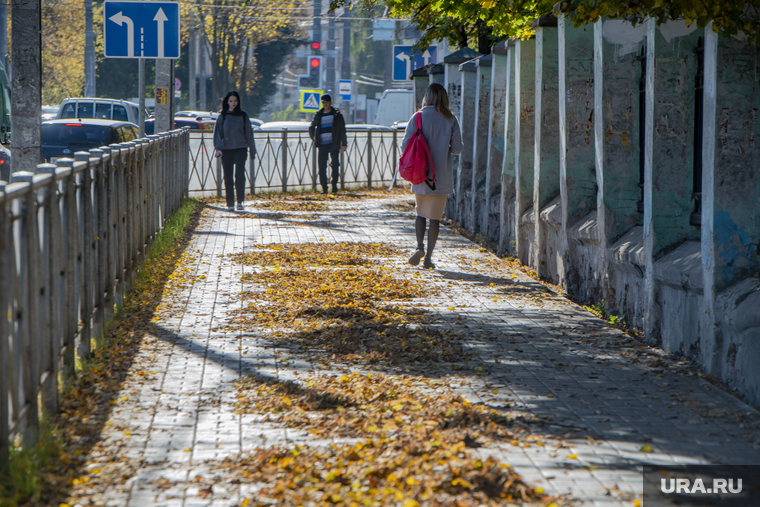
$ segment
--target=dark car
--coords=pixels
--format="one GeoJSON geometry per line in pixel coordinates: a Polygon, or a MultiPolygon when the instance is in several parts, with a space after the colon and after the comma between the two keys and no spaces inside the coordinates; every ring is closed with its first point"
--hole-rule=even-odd
{"type": "Polygon", "coordinates": [[[11,168],[11,153],[9,149],[4,145],[0,144],[0,180],[6,181],[6,182],[10,180],[11,168]]]}
{"type": "Polygon", "coordinates": [[[87,119],[61,119],[42,122],[42,154],[46,162],[54,163],[57,159],[66,157],[73,158],[75,151],[85,151],[102,146],[117,143],[128,142],[138,138],[138,127],[131,123],[122,121],[87,119]]]}
{"type": "MultiPolygon", "coordinates": [[[[213,116],[210,114],[206,116],[174,116],[174,128],[177,129],[185,127],[188,127],[193,130],[213,131],[216,121],[213,116]]],[[[155,131],[155,117],[152,117],[145,121],[145,135],[153,135],[155,131]]]]}

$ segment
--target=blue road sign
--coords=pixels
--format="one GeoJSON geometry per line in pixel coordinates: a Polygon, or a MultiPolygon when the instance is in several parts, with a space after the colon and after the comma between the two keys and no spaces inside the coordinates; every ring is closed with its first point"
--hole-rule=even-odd
{"type": "Polygon", "coordinates": [[[420,53],[412,53],[412,46],[393,45],[393,81],[405,81],[409,80],[411,72],[425,65],[433,63],[437,64],[437,46],[431,46],[420,53]]]}
{"type": "Polygon", "coordinates": [[[299,110],[303,112],[310,112],[317,113],[321,107],[321,100],[322,92],[318,90],[312,90],[300,89],[300,105],[299,110]]]}
{"type": "Polygon", "coordinates": [[[180,45],[179,4],[175,2],[146,2],[132,1],[120,2],[106,1],[104,7],[104,53],[107,58],[160,58],[177,59],[180,55],[180,45]]]}
{"type": "Polygon", "coordinates": [[[339,92],[342,100],[347,101],[351,100],[352,80],[339,80],[339,92]]]}

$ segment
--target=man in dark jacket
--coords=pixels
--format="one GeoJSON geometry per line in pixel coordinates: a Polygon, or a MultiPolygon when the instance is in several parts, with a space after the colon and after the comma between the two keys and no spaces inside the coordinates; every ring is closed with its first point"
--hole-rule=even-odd
{"type": "Polygon", "coordinates": [[[309,135],[316,144],[318,151],[318,164],[320,181],[324,194],[328,193],[327,164],[328,154],[331,158],[332,176],[332,193],[338,193],[339,171],[339,151],[347,149],[347,138],[344,118],[338,109],[332,108],[332,101],[330,95],[324,94],[321,99],[323,106],[315,115],[309,128],[309,135]]]}

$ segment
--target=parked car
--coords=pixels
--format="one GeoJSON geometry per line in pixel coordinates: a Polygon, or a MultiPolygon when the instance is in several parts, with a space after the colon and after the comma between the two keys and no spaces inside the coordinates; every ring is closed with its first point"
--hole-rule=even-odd
{"type": "Polygon", "coordinates": [[[139,112],[139,105],[135,103],[121,100],[102,98],[67,98],[62,102],[55,119],[98,119],[122,121],[126,121],[137,125],[141,121],[145,121],[149,116],[147,111],[143,111],[142,116],[139,112]]]}
{"type": "Polygon", "coordinates": [[[57,114],[60,107],[58,106],[41,106],[42,114],[42,119],[43,121],[55,119],[57,114]]]}
{"type": "Polygon", "coordinates": [[[393,123],[392,128],[401,131],[405,131],[407,127],[408,121],[397,121],[393,123]]]}
{"type": "MultiPolygon", "coordinates": [[[[174,121],[174,129],[188,127],[193,130],[213,131],[216,120],[209,116],[182,116],[178,117],[175,114],[174,121]]],[[[155,131],[155,117],[151,117],[145,121],[145,135],[153,135],[155,131]]]]}
{"type": "Polygon", "coordinates": [[[250,122],[253,128],[254,127],[259,127],[264,123],[266,123],[262,120],[257,118],[250,118],[250,122]]]}
{"type": "Polygon", "coordinates": [[[87,150],[116,143],[128,142],[138,138],[138,128],[135,124],[123,121],[92,119],[73,120],[69,119],[61,119],[42,122],[42,154],[46,162],[54,163],[58,158],[73,157],[75,152],[87,150]]]}
{"type": "Polygon", "coordinates": [[[259,126],[259,130],[282,130],[287,128],[288,131],[299,132],[303,132],[308,131],[309,126],[311,122],[287,121],[277,121],[275,122],[266,122],[259,126]]]}
{"type": "Polygon", "coordinates": [[[390,127],[379,125],[357,124],[346,124],[346,131],[362,131],[366,130],[379,131],[393,131],[390,127]]]}
{"type": "Polygon", "coordinates": [[[174,118],[181,117],[210,117],[215,120],[219,116],[219,112],[208,111],[188,110],[185,110],[174,113],[174,118]]]}
{"type": "Polygon", "coordinates": [[[9,181],[11,172],[11,153],[9,149],[5,146],[0,143],[0,180],[5,181],[9,181]]]}
{"type": "MultiPolygon", "coordinates": [[[[390,89],[384,91],[378,105],[376,116],[374,123],[382,125],[391,125],[396,121],[407,121],[412,115],[414,111],[414,93],[410,90],[400,90],[390,89]]],[[[368,119],[368,122],[372,120],[368,119]]]]}

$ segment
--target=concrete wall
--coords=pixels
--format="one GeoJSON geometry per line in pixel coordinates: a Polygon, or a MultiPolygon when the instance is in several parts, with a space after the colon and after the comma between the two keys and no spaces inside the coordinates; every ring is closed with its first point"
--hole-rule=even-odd
{"type": "Polygon", "coordinates": [[[493,49],[491,75],[490,109],[491,113],[488,137],[488,152],[485,191],[485,203],[482,221],[485,227],[484,233],[490,241],[499,241],[501,223],[500,218],[501,177],[504,160],[505,142],[504,138],[505,128],[507,74],[508,52],[507,46],[503,44],[493,49]]]}
{"type": "MultiPolygon", "coordinates": [[[[559,205],[559,193],[560,189],[559,172],[559,102],[558,85],[559,81],[558,42],[556,22],[549,26],[536,27],[535,92],[534,156],[533,219],[537,242],[532,263],[539,277],[544,277],[556,283],[558,280],[557,259],[548,257],[555,257],[561,249],[558,242],[547,242],[546,231],[561,228],[561,209],[559,205]],[[543,209],[556,199],[556,206],[551,210],[543,209]]],[[[559,231],[554,230],[550,239],[558,238],[559,231]]]]}
{"type": "Polygon", "coordinates": [[[535,128],[535,58],[536,46],[535,39],[517,41],[515,47],[515,146],[516,154],[515,169],[516,191],[516,243],[515,252],[518,259],[524,264],[531,265],[534,258],[531,254],[534,250],[531,245],[531,239],[535,233],[535,226],[532,217],[525,217],[526,211],[530,209],[532,214],[533,199],[535,128]]]}
{"type": "Polygon", "coordinates": [[[514,41],[510,41],[504,45],[507,52],[507,60],[505,81],[506,85],[505,93],[506,97],[504,120],[504,154],[502,168],[500,204],[501,215],[500,220],[499,253],[508,253],[514,255],[516,251],[516,220],[515,216],[516,210],[516,158],[518,154],[515,143],[516,133],[516,122],[517,116],[515,112],[517,108],[515,76],[515,70],[516,50],[514,41]]]}
{"type": "Polygon", "coordinates": [[[457,174],[456,188],[457,220],[466,227],[472,229],[472,201],[473,155],[475,139],[475,124],[477,113],[477,70],[474,62],[465,62],[459,66],[461,81],[461,121],[464,150],[460,156],[459,168],[457,174]]]}
{"type": "Polygon", "coordinates": [[[760,160],[758,111],[760,107],[760,54],[757,46],[750,46],[733,38],[720,38],[718,42],[717,66],[716,133],[714,196],[715,258],[715,284],[718,291],[742,279],[760,273],[760,260],[757,255],[760,242],[760,160]]]}
{"type": "Polygon", "coordinates": [[[484,215],[486,214],[486,184],[488,165],[488,145],[491,120],[491,73],[492,55],[486,55],[474,60],[476,68],[476,80],[475,111],[473,135],[472,156],[473,162],[470,211],[471,215],[464,221],[470,230],[483,233],[485,229],[484,215]]]}
{"type": "Polygon", "coordinates": [[[596,271],[589,271],[589,256],[598,257],[599,240],[591,241],[589,237],[583,239],[571,233],[581,221],[579,229],[593,216],[595,225],[596,195],[596,172],[594,160],[594,49],[593,26],[584,26],[577,30],[561,16],[558,25],[559,140],[561,202],[562,208],[562,228],[558,247],[563,261],[557,265],[557,279],[575,299],[584,302],[601,299],[598,292],[600,284],[586,283],[586,279],[596,280],[596,271]]]}
{"type": "MultiPolygon", "coordinates": [[[[721,38],[709,26],[701,30],[678,21],[656,25],[651,19],[636,27],[625,22],[604,20],[576,29],[560,17],[556,30],[546,18],[538,22],[536,40],[507,42],[496,48],[492,72],[491,123],[481,127],[489,130],[489,156],[501,161],[500,203],[490,211],[485,191],[477,194],[474,202],[487,210],[481,229],[498,228],[499,251],[512,253],[524,264],[533,266],[544,279],[561,283],[578,302],[605,303],[608,314],[625,316],[626,323],[643,331],[648,342],[669,352],[694,358],[705,369],[746,394],[750,402],[760,404],[760,231],[760,128],[757,117],[760,106],[760,50],[737,37],[721,38]],[[497,87],[503,79],[504,104],[503,137],[498,135],[497,87]]],[[[489,190],[492,165],[485,171],[489,190]]]]}
{"type": "Polygon", "coordinates": [[[696,23],[688,28],[683,22],[670,22],[657,27],[655,34],[655,54],[657,65],[655,79],[656,98],[654,105],[653,159],[655,163],[652,174],[653,224],[655,234],[653,255],[657,258],[686,240],[695,241],[699,239],[699,227],[690,224],[690,217],[694,208],[693,185],[695,118],[695,98],[697,61],[702,55],[696,51],[699,39],[704,35],[702,30],[697,30],[696,23]]]}

